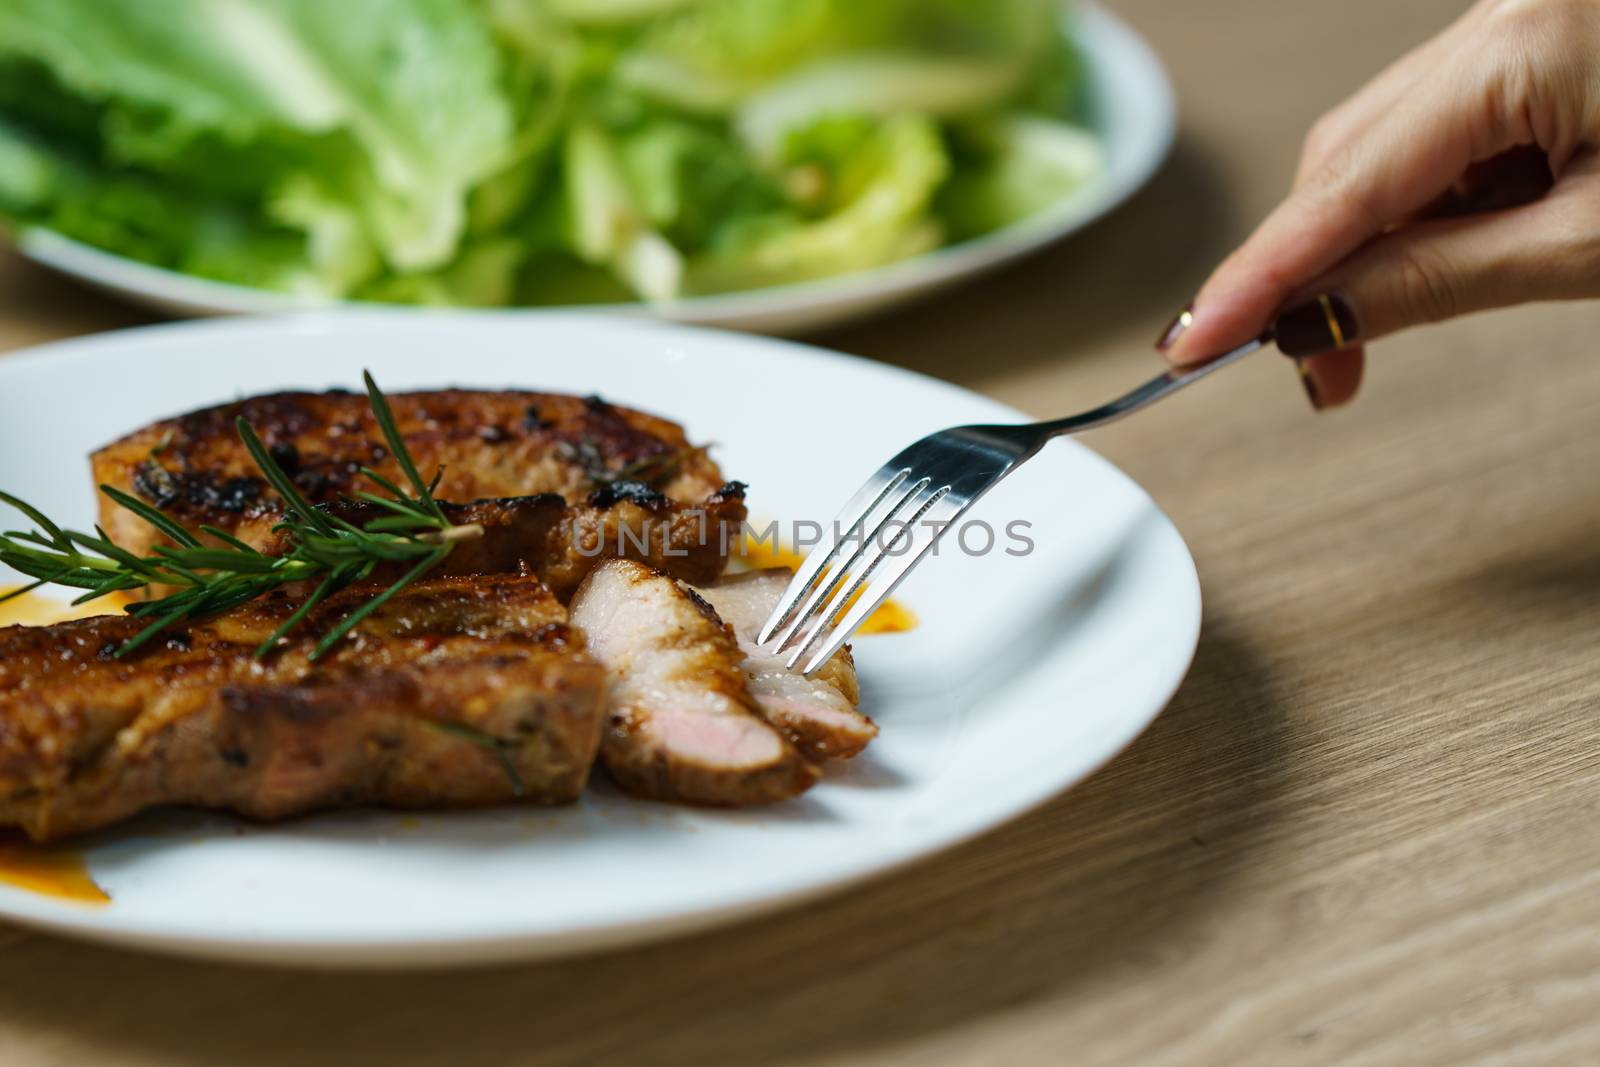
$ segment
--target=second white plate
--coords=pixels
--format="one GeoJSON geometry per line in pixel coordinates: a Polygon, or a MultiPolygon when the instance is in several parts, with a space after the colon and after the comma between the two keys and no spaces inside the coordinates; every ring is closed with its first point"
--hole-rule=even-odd
{"type": "MultiPolygon", "coordinates": [[[[1103,217],[1146,183],[1170,150],[1175,128],[1175,110],[1171,86],[1158,59],[1136,33],[1118,18],[1094,4],[1073,4],[1071,23],[1084,60],[1093,124],[1107,151],[1107,168],[1100,178],[1044,213],[1006,230],[880,269],[810,283],[686,300],[670,307],[648,309],[638,304],[578,309],[590,313],[653,314],[676,321],[784,335],[816,330],[907,303],[1018,259],[1103,217]]],[[[20,233],[18,247],[35,261],[142,304],[177,316],[278,312],[305,307],[289,296],[202,279],[143,264],[37,228],[20,233]]],[[[573,313],[570,308],[508,308],[495,313],[523,317],[573,313]]]]}

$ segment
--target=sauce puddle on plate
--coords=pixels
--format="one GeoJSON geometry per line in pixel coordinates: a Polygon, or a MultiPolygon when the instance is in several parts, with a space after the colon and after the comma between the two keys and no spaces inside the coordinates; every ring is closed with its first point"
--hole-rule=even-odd
{"type": "MultiPolygon", "coordinates": [[[[99,906],[110,904],[110,898],[89,874],[83,853],[76,849],[54,845],[37,845],[7,831],[0,831],[0,883],[57,899],[99,906]]],[[[128,601],[120,596],[109,596],[90,604],[74,607],[62,600],[39,593],[31,592],[0,604],[0,625],[48,625],[72,619],[118,612],[128,601]]],[[[0,596],[11,590],[0,586],[0,596]]]]}
{"type": "Polygon", "coordinates": [[[92,879],[81,851],[56,845],[38,845],[8,834],[0,837],[0,883],[57,899],[99,906],[109,904],[112,898],[92,879]]]}
{"type": "MultiPolygon", "coordinates": [[[[76,619],[108,614],[118,614],[133,600],[125,594],[110,594],[90,603],[74,606],[64,600],[39,592],[29,592],[0,603],[0,626],[20,625],[43,626],[76,619]]],[[[12,593],[17,587],[0,586],[0,598],[12,593]]]]}
{"type": "MultiPolygon", "coordinates": [[[[753,537],[747,532],[744,536],[736,559],[747,569],[782,567],[795,571],[804,561],[804,556],[753,537]]],[[[886,601],[868,618],[857,632],[857,636],[909,632],[918,626],[916,614],[899,602],[891,599],[886,601]]]]}

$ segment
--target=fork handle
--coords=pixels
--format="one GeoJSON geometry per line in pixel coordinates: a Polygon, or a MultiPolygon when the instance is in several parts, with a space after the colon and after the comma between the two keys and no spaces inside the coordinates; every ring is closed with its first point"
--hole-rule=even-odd
{"type": "Polygon", "coordinates": [[[1270,330],[1247,343],[1206,363],[1187,369],[1174,368],[1101,407],[1070,417],[1040,424],[1037,429],[1049,437],[1078,433],[1114,422],[1148,406],[1240,360],[1272,342],[1274,338],[1270,330]]]}

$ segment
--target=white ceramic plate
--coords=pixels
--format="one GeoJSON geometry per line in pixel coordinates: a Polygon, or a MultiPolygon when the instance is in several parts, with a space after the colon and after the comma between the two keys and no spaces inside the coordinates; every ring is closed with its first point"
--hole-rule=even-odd
{"type": "MultiPolygon", "coordinates": [[[[1071,20],[1085,58],[1094,127],[1104,141],[1109,163],[1102,177],[1042,214],[1007,230],[884,268],[812,283],[688,300],[654,312],[677,321],[782,334],[814,330],[889,309],[1009,263],[1083,227],[1112,210],[1145,183],[1167,155],[1175,130],[1175,110],[1171,88],[1159,60],[1126,24],[1098,6],[1083,3],[1071,20]]],[[[145,305],[178,315],[276,312],[306,306],[287,296],[187,276],[114,255],[44,230],[30,229],[18,235],[19,248],[33,260],[145,305]]],[[[645,313],[641,304],[582,309],[590,313],[645,313]]],[[[563,309],[527,308],[499,312],[521,316],[572,313],[563,309]]]]}
{"type": "MultiPolygon", "coordinates": [[[[372,811],[324,815],[281,826],[252,826],[219,816],[161,815],[93,839],[87,861],[114,903],[92,909],[0,885],[0,916],[92,939],[192,955],[325,966],[424,966],[540,957],[645,940],[733,921],[877,875],[1008,821],[1089,774],[1129,743],[1157,714],[1182,680],[1198,638],[1201,600],[1192,560],[1175,529],[1136,485],[1081,445],[1058,441],[984,501],[975,515],[997,530],[998,550],[985,554],[981,528],[928,562],[903,586],[903,599],[923,622],[912,632],[857,641],[865,707],[882,725],[882,738],[801,800],[769,809],[716,814],[632,801],[598,781],[577,807],[415,817],[372,811]],[[1007,526],[1027,522],[1032,554],[1007,555],[1007,526]]],[[[153,418],[269,389],[355,385],[369,366],[388,390],[451,384],[590,392],[680,418],[697,440],[711,440],[727,475],[750,481],[753,518],[826,521],[868,472],[908,441],[942,426],[1022,418],[1018,412],[951,385],[873,363],[783,342],[641,321],[458,314],[425,318],[345,312],[315,316],[178,324],[81,339],[0,360],[0,485],[76,526],[94,519],[84,456],[97,446],[153,418]]],[[[15,527],[19,517],[0,508],[0,525],[15,527]]]]}

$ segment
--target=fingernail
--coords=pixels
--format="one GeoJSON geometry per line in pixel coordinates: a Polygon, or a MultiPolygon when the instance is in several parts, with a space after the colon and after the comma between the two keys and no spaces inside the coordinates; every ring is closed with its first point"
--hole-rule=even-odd
{"type": "Polygon", "coordinates": [[[1358,333],[1356,318],[1348,303],[1337,294],[1326,293],[1287,310],[1275,321],[1274,332],[1279,348],[1286,356],[1303,357],[1346,348],[1356,341],[1358,333]]]}
{"type": "Polygon", "coordinates": [[[1193,305],[1190,304],[1180,311],[1163,332],[1156,345],[1157,352],[1166,352],[1189,327],[1193,320],[1193,305]]]}
{"type": "Polygon", "coordinates": [[[1307,361],[1303,359],[1295,359],[1294,363],[1301,383],[1313,408],[1318,411],[1322,410],[1321,396],[1316,382],[1309,369],[1307,361]]]}

